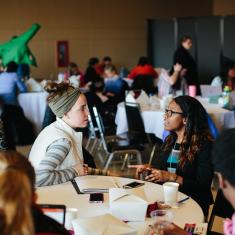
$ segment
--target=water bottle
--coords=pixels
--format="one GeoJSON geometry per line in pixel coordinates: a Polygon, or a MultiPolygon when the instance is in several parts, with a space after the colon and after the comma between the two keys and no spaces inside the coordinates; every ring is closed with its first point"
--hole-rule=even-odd
{"type": "Polygon", "coordinates": [[[223,102],[223,107],[225,108],[229,108],[230,106],[230,98],[231,88],[229,86],[225,86],[222,94],[223,102]]]}

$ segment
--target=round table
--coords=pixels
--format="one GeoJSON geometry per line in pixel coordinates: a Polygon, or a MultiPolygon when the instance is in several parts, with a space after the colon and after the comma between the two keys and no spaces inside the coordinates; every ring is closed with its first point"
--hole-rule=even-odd
{"type": "MultiPolygon", "coordinates": [[[[78,194],[74,188],[71,182],[58,185],[41,187],[37,188],[38,199],[38,203],[49,204],[64,204],[68,208],[78,208],[78,218],[86,218],[105,214],[109,212],[109,204],[108,193],[104,193],[104,203],[97,204],[95,203],[89,203],[89,194],[78,194]]],[[[194,200],[190,199],[180,205],[179,208],[171,209],[174,214],[174,220],[173,222],[183,228],[186,223],[200,223],[204,222],[204,218],[203,213],[199,205],[198,205],[194,200]]],[[[163,201],[163,188],[161,185],[147,182],[145,182],[144,189],[148,202],[152,203],[156,201],[163,201]]],[[[144,234],[145,229],[151,220],[147,218],[145,222],[129,222],[128,224],[134,228],[138,230],[138,235],[144,234]]],[[[133,179],[118,177],[113,177],[114,181],[121,187],[123,185],[133,181],[133,179]]],[[[182,193],[179,193],[178,199],[186,198],[186,195],[182,193]]],[[[100,177],[109,177],[107,176],[95,176],[98,181],[100,177]]]]}

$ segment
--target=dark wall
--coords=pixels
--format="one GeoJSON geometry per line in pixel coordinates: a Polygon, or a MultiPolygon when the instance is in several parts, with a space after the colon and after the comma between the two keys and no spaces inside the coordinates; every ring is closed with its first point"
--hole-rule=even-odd
{"type": "Polygon", "coordinates": [[[190,51],[197,64],[199,78],[200,84],[209,84],[214,77],[219,74],[221,67],[221,60],[222,56],[225,56],[235,60],[235,33],[234,29],[235,21],[235,16],[228,16],[224,17],[220,16],[209,16],[211,17],[176,18],[165,20],[149,20],[148,24],[149,28],[148,33],[149,40],[148,41],[148,53],[155,67],[163,67],[168,69],[172,66],[173,56],[174,52],[178,45],[181,37],[184,35],[190,35],[193,39],[193,47],[190,51]]]}

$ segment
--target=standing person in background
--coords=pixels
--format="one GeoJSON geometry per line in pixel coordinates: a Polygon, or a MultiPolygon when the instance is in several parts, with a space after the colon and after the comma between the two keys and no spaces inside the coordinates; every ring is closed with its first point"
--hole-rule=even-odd
{"type": "MultiPolygon", "coordinates": [[[[183,36],[180,42],[180,44],[178,48],[175,52],[173,58],[173,64],[180,63],[185,71],[184,77],[188,86],[191,85],[196,85],[197,89],[197,93],[200,94],[200,89],[198,79],[198,75],[196,63],[190,52],[189,52],[192,47],[193,44],[192,39],[190,36],[183,36]]],[[[178,79],[178,81],[173,87],[177,90],[179,90],[181,85],[180,83],[180,79],[178,79]]],[[[172,75],[173,71],[173,69],[171,72],[172,75]]]]}
{"type": "Polygon", "coordinates": [[[18,88],[19,92],[27,92],[27,90],[26,86],[22,80],[18,78],[17,74],[17,70],[18,66],[15,62],[12,61],[8,63],[6,71],[0,74],[0,97],[4,103],[5,104],[11,104],[15,105],[18,103],[17,100],[17,90],[18,88]]]}
{"type": "Polygon", "coordinates": [[[142,56],[141,58],[140,56],[137,66],[133,68],[127,78],[134,79],[139,75],[148,75],[153,77],[153,79],[158,77],[158,75],[154,68],[150,63],[148,58],[144,56],[142,56]]]}

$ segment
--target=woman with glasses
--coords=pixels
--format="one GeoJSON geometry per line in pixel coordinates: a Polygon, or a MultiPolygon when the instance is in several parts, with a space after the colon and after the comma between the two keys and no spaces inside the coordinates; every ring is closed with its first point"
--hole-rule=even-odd
{"type": "MultiPolygon", "coordinates": [[[[160,150],[153,159],[152,163],[151,174],[145,178],[145,180],[158,183],[162,182],[171,181],[179,183],[180,187],[179,190],[184,193],[190,196],[199,203],[203,210],[205,216],[207,216],[209,206],[212,202],[212,195],[210,190],[213,174],[211,158],[212,137],[208,126],[207,113],[199,101],[189,96],[179,96],[172,100],[165,112],[164,119],[164,124],[165,130],[170,131],[171,134],[167,137],[160,150]]],[[[144,169],[139,168],[138,171],[142,171],[144,169]]]]}
{"type": "Polygon", "coordinates": [[[107,175],[108,172],[92,168],[84,164],[82,145],[82,133],[81,128],[85,128],[88,123],[88,116],[89,112],[85,95],[81,93],[79,89],[73,87],[66,83],[55,84],[57,83],[51,83],[45,89],[49,91],[48,102],[51,109],[56,116],[56,121],[50,125],[43,129],[35,141],[30,152],[29,160],[30,160],[36,171],[36,185],[41,186],[57,184],[63,183],[69,181],[78,176],[82,176],[88,174],[100,174],[107,175]]]}

